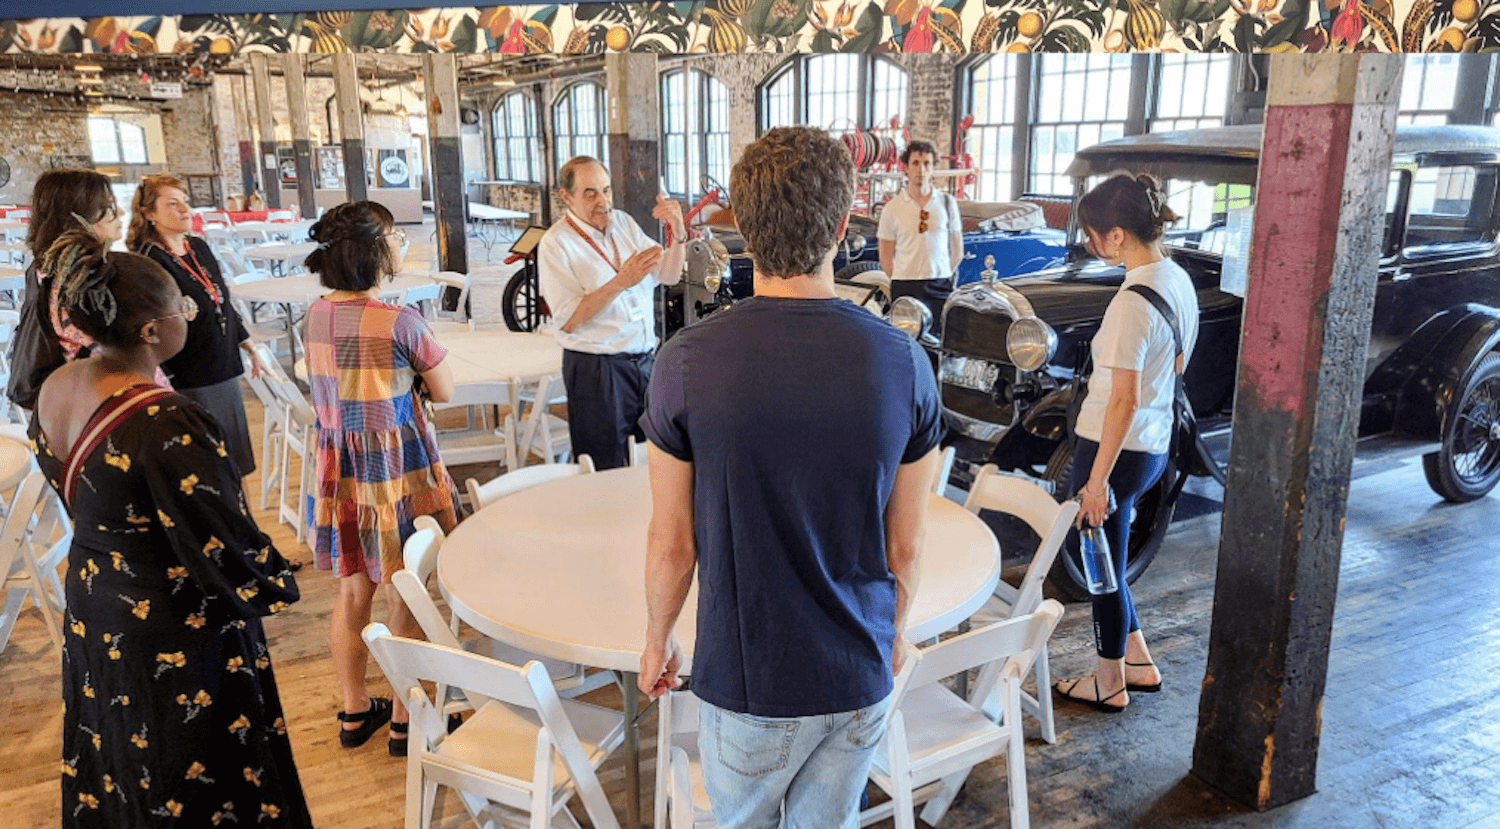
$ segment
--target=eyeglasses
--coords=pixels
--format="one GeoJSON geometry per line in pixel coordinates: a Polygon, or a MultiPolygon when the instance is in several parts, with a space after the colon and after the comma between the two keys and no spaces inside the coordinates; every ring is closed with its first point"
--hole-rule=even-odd
{"type": "Polygon", "coordinates": [[[199,309],[195,301],[190,296],[184,295],[180,298],[177,312],[148,320],[149,321],[156,321],[181,316],[188,322],[192,322],[198,314],[199,309]]]}
{"type": "Polygon", "coordinates": [[[923,208],[920,212],[919,218],[920,220],[919,229],[919,233],[926,233],[928,229],[929,212],[923,208]]]}
{"type": "Polygon", "coordinates": [[[407,238],[405,230],[401,228],[396,228],[391,232],[384,235],[390,237],[395,237],[400,243],[404,244],[407,240],[407,238]]]}

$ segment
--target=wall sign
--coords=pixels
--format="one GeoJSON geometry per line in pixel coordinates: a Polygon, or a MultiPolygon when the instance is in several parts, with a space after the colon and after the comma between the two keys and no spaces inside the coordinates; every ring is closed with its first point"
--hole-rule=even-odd
{"type": "Polygon", "coordinates": [[[183,96],[182,84],[178,82],[154,82],[149,85],[150,97],[164,99],[181,99],[183,96]]]}

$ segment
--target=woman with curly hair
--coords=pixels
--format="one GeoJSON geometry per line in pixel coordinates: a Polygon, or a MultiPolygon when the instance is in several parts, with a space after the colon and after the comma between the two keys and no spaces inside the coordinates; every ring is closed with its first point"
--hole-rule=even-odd
{"type": "Polygon", "coordinates": [[[63,827],[111,827],[247,825],[301,828],[311,825],[260,619],[298,601],[298,588],[286,562],[249,516],[236,465],[229,459],[221,429],[193,400],[152,383],[158,366],[181,351],[198,310],[157,263],[133,253],[106,253],[104,241],[83,227],[65,231],[46,252],[41,267],[57,281],[61,303],[76,326],[97,344],[95,355],[57,368],[42,386],[29,430],[39,468],[61,497],[76,526],[69,554],[63,672],[64,721],[62,772],[63,827]]]}

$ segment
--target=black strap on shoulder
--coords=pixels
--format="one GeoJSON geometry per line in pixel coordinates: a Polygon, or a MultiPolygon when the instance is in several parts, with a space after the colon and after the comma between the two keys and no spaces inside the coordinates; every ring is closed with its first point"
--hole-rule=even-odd
{"type": "Polygon", "coordinates": [[[1131,284],[1127,289],[1145,298],[1164,318],[1168,324],[1173,336],[1177,355],[1181,356],[1184,352],[1182,338],[1176,314],[1160,294],[1153,289],[1143,284],[1131,284]]]}

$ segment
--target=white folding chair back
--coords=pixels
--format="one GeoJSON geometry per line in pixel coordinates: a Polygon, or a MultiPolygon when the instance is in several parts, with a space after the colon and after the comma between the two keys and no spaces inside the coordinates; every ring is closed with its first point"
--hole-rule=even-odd
{"type": "Polygon", "coordinates": [[[471,279],[470,275],[453,271],[436,271],[431,274],[432,278],[443,287],[454,287],[460,290],[455,311],[443,311],[440,302],[435,304],[434,315],[437,319],[460,322],[465,322],[469,320],[467,306],[471,285],[471,279]]]}
{"type": "Polygon", "coordinates": [[[628,442],[627,464],[631,466],[644,466],[648,465],[649,459],[649,448],[647,442],[636,438],[632,436],[628,442]]]}
{"type": "Polygon", "coordinates": [[[619,824],[595,772],[624,739],[624,716],[616,711],[558,697],[541,664],[533,662],[518,667],[447,646],[392,636],[384,624],[366,626],[362,636],[376,660],[411,712],[406,800],[406,829],[430,826],[439,786],[457,790],[475,823],[547,829],[555,818],[576,826],[565,805],[576,792],[594,828],[619,829],[619,824]],[[461,688],[472,698],[488,700],[449,735],[443,710],[424,692],[423,681],[461,688]]]}
{"type": "Polygon", "coordinates": [[[540,453],[544,463],[562,462],[571,455],[571,444],[567,422],[551,413],[550,406],[566,402],[565,383],[560,375],[543,375],[531,383],[523,383],[526,387],[521,394],[522,399],[532,401],[522,436],[522,445],[526,448],[522,455],[527,458],[533,453],[540,453]]]}
{"type": "Polygon", "coordinates": [[[955,447],[950,446],[942,451],[939,469],[935,479],[933,489],[936,494],[941,497],[945,497],[956,453],[955,447]]]}
{"type": "Polygon", "coordinates": [[[268,210],[266,222],[290,222],[295,220],[295,214],[293,210],[287,209],[268,210]]]}
{"type": "Polygon", "coordinates": [[[205,230],[211,228],[226,228],[231,227],[233,223],[227,213],[222,211],[206,211],[201,214],[202,225],[205,230]]]}
{"type": "Polygon", "coordinates": [[[658,699],[658,731],[656,773],[657,784],[654,826],[672,829],[708,829],[716,825],[703,781],[698,741],[699,700],[689,691],[671,691],[658,699]]]}
{"type": "Polygon", "coordinates": [[[280,478],[277,508],[278,520],[293,524],[297,541],[303,541],[306,530],[308,507],[307,502],[313,490],[316,460],[316,414],[295,382],[285,377],[276,377],[270,383],[283,404],[284,436],[281,442],[280,478]],[[294,504],[288,503],[287,496],[290,489],[291,470],[290,461],[294,454],[300,461],[299,487],[294,504]]]}
{"type": "Polygon", "coordinates": [[[229,252],[236,252],[243,246],[234,233],[224,226],[215,224],[211,226],[205,223],[203,237],[222,261],[229,252]]]}
{"type": "MultiPolygon", "coordinates": [[[[433,600],[426,583],[436,568],[438,554],[445,537],[443,531],[430,516],[421,516],[415,522],[419,529],[408,538],[403,548],[404,569],[392,575],[392,581],[402,599],[430,641],[480,654],[513,665],[522,665],[532,661],[542,662],[555,686],[561,690],[577,688],[585,679],[585,670],[578,664],[544,658],[498,641],[482,636],[466,643],[459,640],[460,620],[455,616],[445,619],[433,600]]],[[[478,706],[483,703],[459,699],[445,699],[445,709],[450,713],[478,706]]]]}
{"type": "Polygon", "coordinates": [[[456,386],[451,400],[433,406],[438,411],[460,407],[469,409],[468,429],[442,429],[437,432],[440,456],[447,465],[495,462],[504,464],[507,469],[515,470],[517,463],[517,430],[513,384],[507,382],[469,383],[456,386]],[[496,426],[490,427],[489,412],[496,412],[496,426]],[[506,413],[498,414],[502,407],[506,413]]]}
{"type": "Polygon", "coordinates": [[[1025,829],[1029,826],[1020,691],[1026,668],[1044,645],[1063,613],[1062,605],[1049,598],[1035,612],[964,633],[918,651],[897,678],[886,733],[872,763],[871,779],[893,799],[861,813],[862,826],[893,816],[897,829],[915,829],[914,807],[919,802],[927,802],[921,816],[927,825],[936,827],[974,765],[1005,754],[1011,828],[1025,829]],[[1000,717],[992,718],[942,684],[940,679],[982,666],[973,699],[984,700],[996,693],[1002,701],[1000,717]]]}
{"type": "Polygon", "coordinates": [[[35,471],[27,476],[18,487],[0,532],[0,583],[5,593],[4,603],[0,607],[0,652],[4,649],[28,597],[38,609],[54,644],[61,651],[63,647],[63,618],[65,598],[55,568],[61,563],[55,553],[56,546],[61,543],[64,557],[71,542],[71,529],[64,523],[64,539],[53,541],[54,529],[59,526],[55,519],[48,520],[45,499],[50,488],[41,472],[35,471]],[[33,519],[40,507],[44,515],[37,527],[43,534],[36,543],[45,546],[41,562],[29,542],[33,519]],[[50,568],[50,577],[44,571],[44,560],[50,568]]]}
{"type": "Polygon", "coordinates": [[[592,473],[594,469],[592,460],[585,455],[580,457],[578,464],[547,464],[519,469],[504,473],[482,485],[473,478],[466,479],[465,486],[473,506],[477,510],[501,498],[540,484],[573,476],[592,473]]]}
{"type": "MultiPolygon", "coordinates": [[[[281,446],[288,429],[286,406],[277,393],[277,378],[253,375],[250,371],[249,357],[245,361],[245,378],[263,410],[263,424],[260,451],[261,465],[260,509],[266,510],[271,490],[282,485],[281,446]]],[[[258,343],[254,347],[263,363],[276,367],[276,361],[264,344],[258,343]]]]}
{"type": "MultiPolygon", "coordinates": [[[[977,473],[964,507],[977,515],[982,509],[1014,515],[1026,523],[1041,538],[1018,588],[1003,581],[998,582],[994,596],[969,620],[974,625],[983,625],[1034,612],[1041,602],[1044,581],[1075,520],[1079,507],[1076,501],[1057,502],[1050,493],[1027,479],[1002,473],[992,464],[987,464],[977,473]]],[[[1048,653],[1044,644],[1035,664],[1037,691],[1035,695],[1023,692],[1022,704],[1026,713],[1037,719],[1044,740],[1050,744],[1056,741],[1048,653]]],[[[996,701],[985,701],[986,707],[993,707],[996,701]]]]}
{"type": "Polygon", "coordinates": [[[436,314],[430,310],[436,304],[444,286],[436,282],[430,283],[409,288],[402,292],[397,304],[403,306],[413,306],[423,311],[425,317],[432,318],[436,314]],[[420,303],[428,303],[421,306],[420,303]]]}

